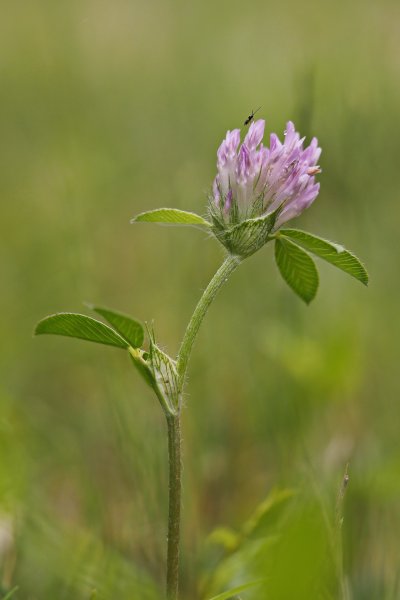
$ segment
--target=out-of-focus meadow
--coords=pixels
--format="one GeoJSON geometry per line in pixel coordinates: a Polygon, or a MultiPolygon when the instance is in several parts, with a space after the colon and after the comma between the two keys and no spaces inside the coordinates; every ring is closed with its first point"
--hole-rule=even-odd
{"type": "Polygon", "coordinates": [[[296,493],[288,508],[267,512],[260,539],[265,546],[256,575],[268,572],[270,600],[314,598],[315,583],[329,571],[327,521],[334,519],[336,496],[346,463],[350,461],[350,482],[344,502],[344,568],[352,600],[400,599],[400,524],[399,273],[400,5],[394,1],[226,2],[43,0],[33,3],[3,2],[0,26],[1,345],[0,350],[0,556],[3,593],[18,584],[17,600],[159,598],[163,581],[166,528],[166,436],[162,412],[122,351],[71,340],[31,337],[35,321],[60,309],[85,312],[84,301],[101,303],[152,323],[165,350],[175,353],[191,311],[222,257],[221,247],[198,230],[128,224],[139,211],[168,205],[205,213],[206,195],[215,174],[216,150],[226,130],[241,126],[251,109],[260,106],[269,131],[281,133],[290,118],[304,136],[317,135],[323,149],[320,197],[295,225],[345,244],[365,261],[372,277],[369,290],[324,263],[320,265],[321,281],[318,297],[308,308],[281,282],[269,245],[243,264],[217,298],[203,325],[192,356],[184,422],[184,484],[182,598],[202,600],[250,578],[245,562],[252,562],[254,548],[235,554],[239,538],[235,534],[272,490],[293,489],[296,493]]]}

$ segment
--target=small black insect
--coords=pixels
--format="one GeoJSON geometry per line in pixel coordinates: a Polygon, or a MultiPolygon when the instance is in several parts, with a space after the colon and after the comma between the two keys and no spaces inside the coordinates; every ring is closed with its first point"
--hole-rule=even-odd
{"type": "Polygon", "coordinates": [[[254,111],[252,110],[251,114],[248,116],[244,123],[244,125],[248,125],[254,118],[255,114],[260,110],[261,106],[260,107],[255,110],[257,111],[254,111]]]}

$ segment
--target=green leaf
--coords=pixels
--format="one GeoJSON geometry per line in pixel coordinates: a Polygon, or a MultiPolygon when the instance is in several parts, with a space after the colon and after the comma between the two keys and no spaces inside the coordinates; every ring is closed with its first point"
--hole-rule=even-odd
{"type": "Polygon", "coordinates": [[[265,537],[273,525],[278,523],[280,517],[287,507],[288,502],[292,499],[295,493],[293,489],[273,489],[265,499],[265,500],[258,505],[252,515],[244,524],[242,528],[242,538],[252,537],[257,538],[265,537]]]}
{"type": "Polygon", "coordinates": [[[225,527],[218,527],[212,531],[209,535],[207,539],[207,543],[220,546],[227,552],[231,553],[236,551],[240,544],[243,538],[241,534],[237,532],[232,529],[225,527]]]}
{"type": "Polygon", "coordinates": [[[88,305],[92,310],[102,316],[133,348],[138,348],[142,346],[144,338],[144,331],[141,323],[124,314],[102,307],[92,305],[88,305]]]}
{"type": "Polygon", "coordinates": [[[286,238],[278,237],[275,243],[275,259],[280,272],[283,278],[296,294],[300,296],[308,305],[315,296],[318,288],[319,281],[318,272],[314,262],[307,252],[286,238]]]}
{"type": "Polygon", "coordinates": [[[12,589],[4,596],[2,600],[7,600],[11,599],[14,595],[17,590],[18,592],[18,586],[17,586],[12,589]]]}
{"type": "Polygon", "coordinates": [[[211,600],[228,600],[239,593],[247,590],[261,583],[261,580],[256,580],[258,581],[253,581],[248,583],[231,589],[210,599],[211,600]]]}
{"type": "Polygon", "coordinates": [[[38,323],[35,330],[35,335],[46,334],[53,334],[71,337],[113,346],[121,348],[128,348],[129,344],[116,332],[108,326],[103,323],[85,315],[74,313],[58,313],[45,318],[38,323]]]}
{"type": "Polygon", "coordinates": [[[281,229],[279,234],[293,240],[299,245],[357,279],[365,285],[368,285],[368,274],[364,266],[358,258],[352,253],[347,250],[342,246],[304,231],[295,229],[281,229]]]}
{"type": "Polygon", "coordinates": [[[130,223],[145,222],[150,222],[171,225],[189,225],[211,227],[211,224],[202,217],[194,213],[177,209],[167,208],[162,208],[141,213],[132,219],[130,223]]]}

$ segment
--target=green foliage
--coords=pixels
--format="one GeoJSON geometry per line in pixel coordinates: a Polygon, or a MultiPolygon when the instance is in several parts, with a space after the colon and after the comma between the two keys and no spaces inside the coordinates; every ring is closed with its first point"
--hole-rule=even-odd
{"type": "Polygon", "coordinates": [[[273,489],[265,500],[258,505],[249,519],[243,525],[241,534],[242,538],[260,537],[267,533],[278,522],[287,506],[289,501],[294,497],[295,491],[288,489],[273,489]]]}
{"type": "Polygon", "coordinates": [[[108,323],[129,343],[132,348],[138,348],[142,346],[144,339],[144,332],[143,327],[140,323],[129,316],[103,307],[89,305],[92,310],[96,312],[109,322],[108,323]]]}
{"type": "Polygon", "coordinates": [[[150,333],[150,349],[148,353],[137,347],[143,343],[144,333],[142,325],[127,315],[106,308],[89,305],[93,310],[102,316],[113,326],[115,330],[95,319],[76,313],[59,313],[48,317],[40,321],[36,327],[35,334],[52,334],[77,338],[127,349],[137,370],[143,378],[154,390],[164,410],[168,413],[173,413],[178,410],[180,399],[179,379],[176,368],[176,362],[158,347],[154,340],[154,335],[150,333]]]}
{"type": "Polygon", "coordinates": [[[130,223],[147,222],[170,225],[188,225],[210,227],[210,223],[200,216],[192,212],[169,208],[162,208],[141,213],[132,219],[130,223]]]}
{"type": "Polygon", "coordinates": [[[241,581],[255,577],[264,578],[265,573],[257,570],[257,565],[273,552],[278,540],[277,534],[280,524],[287,514],[290,503],[294,495],[293,490],[272,490],[265,500],[258,505],[251,516],[238,531],[222,527],[218,528],[211,533],[208,539],[209,546],[219,546],[223,552],[213,570],[203,583],[204,590],[202,594],[206,597],[232,585],[236,585],[241,581]]]}
{"type": "Polygon", "coordinates": [[[239,586],[238,586],[211,598],[210,600],[228,600],[232,598],[237,594],[259,585],[260,581],[253,581],[239,586]]]}
{"type": "Polygon", "coordinates": [[[112,329],[100,321],[84,315],[76,313],[58,313],[45,318],[38,323],[35,329],[35,335],[48,334],[58,335],[76,338],[125,349],[129,347],[128,342],[112,329]]]}
{"type": "Polygon", "coordinates": [[[336,566],[331,553],[331,545],[330,532],[327,528],[320,508],[315,500],[303,498],[288,517],[277,541],[273,556],[265,554],[261,557],[257,570],[262,572],[268,570],[270,574],[266,588],[271,598],[296,598],[296,600],[307,600],[311,598],[330,597],[339,598],[338,594],[333,592],[337,589],[337,581],[336,566]]]}
{"type": "MultiPolygon", "coordinates": [[[[206,598],[213,594],[217,597],[220,589],[229,589],[249,580],[258,581],[259,585],[254,591],[249,588],[247,597],[252,600],[263,598],[295,598],[299,600],[307,600],[311,598],[332,598],[337,597],[338,578],[335,561],[331,551],[331,530],[327,527],[324,513],[315,498],[308,494],[293,496],[291,492],[284,490],[280,492],[273,492],[256,510],[249,522],[254,522],[255,526],[250,537],[242,536],[241,542],[234,551],[227,550],[203,585],[207,591],[206,598]],[[264,517],[268,512],[271,518],[267,527],[264,517]],[[255,515],[260,515],[259,524],[255,520],[255,515]],[[279,507],[278,513],[273,511],[279,507]]],[[[242,528],[242,533],[249,526],[245,524],[242,528]]]]}
{"type": "Polygon", "coordinates": [[[137,321],[126,315],[107,308],[91,305],[87,305],[94,311],[101,315],[112,325],[113,329],[103,323],[85,315],[74,313],[58,313],[45,318],[38,323],[35,329],[35,335],[46,334],[51,334],[72,337],[125,349],[128,349],[134,365],[145,381],[156,390],[156,379],[151,365],[148,361],[149,355],[138,347],[143,344],[144,338],[143,326],[137,321]]]}
{"type": "Polygon", "coordinates": [[[308,304],[312,301],[316,294],[319,282],[318,272],[314,262],[309,254],[288,239],[283,239],[279,236],[275,242],[275,259],[280,272],[283,278],[296,294],[308,304]]]}
{"type": "Polygon", "coordinates": [[[301,230],[288,228],[280,230],[279,235],[294,240],[297,244],[357,279],[365,285],[368,285],[368,274],[364,266],[356,256],[340,245],[301,230]]]}
{"type": "Polygon", "coordinates": [[[19,589],[18,586],[16,586],[7,593],[2,599],[3,600],[10,600],[18,590],[19,589]]]}
{"type": "Polygon", "coordinates": [[[47,598],[57,600],[115,600],[129,600],[137,598],[141,600],[158,600],[162,597],[161,588],[136,557],[125,553],[102,540],[100,532],[71,529],[65,524],[61,528],[51,521],[47,522],[41,517],[39,523],[36,516],[32,518],[24,531],[24,555],[20,561],[22,568],[18,574],[24,577],[24,585],[20,584],[16,598],[26,599],[31,597],[29,590],[33,587],[37,589],[36,599],[47,598]],[[46,552],[41,554],[36,551],[38,546],[45,548],[46,552]]]}
{"type": "Polygon", "coordinates": [[[269,494],[256,508],[253,513],[249,518],[242,526],[238,532],[225,527],[220,527],[214,530],[210,535],[208,539],[209,543],[220,545],[228,553],[232,553],[238,550],[244,542],[250,539],[257,539],[270,534],[272,530],[280,520],[295,492],[286,488],[282,490],[274,489],[269,494]]]}

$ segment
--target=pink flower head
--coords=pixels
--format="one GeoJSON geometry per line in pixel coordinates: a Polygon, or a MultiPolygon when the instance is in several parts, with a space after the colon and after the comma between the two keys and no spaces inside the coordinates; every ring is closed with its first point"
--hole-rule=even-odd
{"type": "Polygon", "coordinates": [[[304,149],[304,140],[296,131],[293,122],[287,122],[283,144],[275,133],[271,134],[269,148],[262,144],[264,134],[265,120],[259,119],[251,124],[242,144],[240,144],[240,131],[236,129],[228,132],[217,152],[217,167],[218,173],[214,181],[211,212],[215,213],[216,209],[225,224],[234,224],[249,218],[261,216],[272,212],[280,207],[280,212],[275,225],[276,230],[285,222],[301,214],[318,197],[319,185],[314,178],[320,171],[318,162],[321,152],[316,138],[312,138],[311,144],[304,149]]]}

